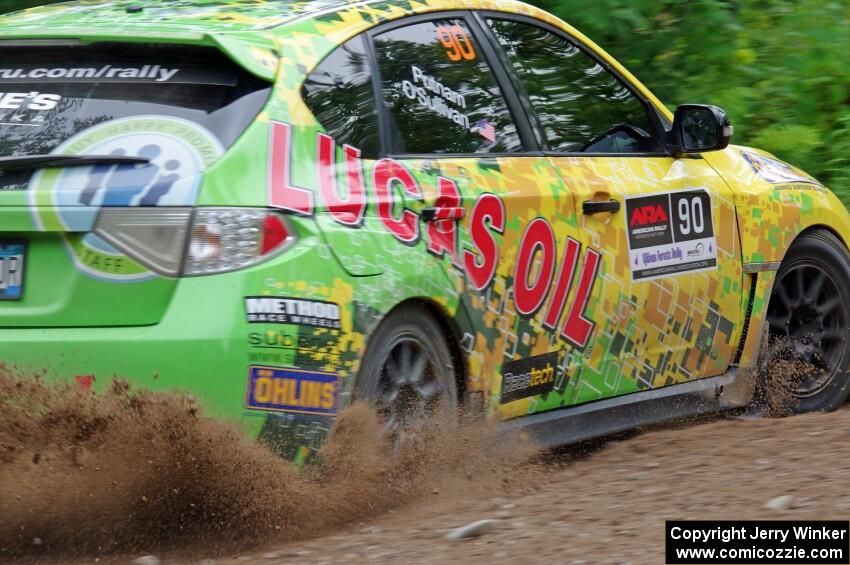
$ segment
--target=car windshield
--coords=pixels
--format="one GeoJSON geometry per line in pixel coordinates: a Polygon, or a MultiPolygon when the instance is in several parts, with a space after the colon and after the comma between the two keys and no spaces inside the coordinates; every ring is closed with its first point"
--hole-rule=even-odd
{"type": "MultiPolygon", "coordinates": [[[[101,44],[94,46],[28,47],[4,47],[0,51],[0,157],[50,154],[75,135],[99,124],[125,118],[151,116],[184,119],[211,132],[225,148],[233,143],[256,116],[269,97],[270,85],[244,71],[215,49],[180,46],[101,44]]],[[[0,189],[19,188],[27,179],[7,175],[2,179],[0,189]]]]}

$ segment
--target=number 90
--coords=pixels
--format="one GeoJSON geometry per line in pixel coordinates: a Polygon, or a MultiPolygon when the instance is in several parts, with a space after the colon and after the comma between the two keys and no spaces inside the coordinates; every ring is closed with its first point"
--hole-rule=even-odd
{"type": "Polygon", "coordinates": [[[450,61],[457,62],[463,60],[476,60],[476,52],[465,30],[458,25],[452,26],[438,26],[436,29],[437,36],[440,42],[446,49],[447,55],[450,61]]]}
{"type": "Polygon", "coordinates": [[[689,201],[687,198],[680,199],[678,205],[678,213],[680,221],[680,230],[683,235],[690,235],[692,231],[696,234],[700,234],[704,232],[705,227],[704,222],[704,212],[702,199],[698,196],[689,201]]]}

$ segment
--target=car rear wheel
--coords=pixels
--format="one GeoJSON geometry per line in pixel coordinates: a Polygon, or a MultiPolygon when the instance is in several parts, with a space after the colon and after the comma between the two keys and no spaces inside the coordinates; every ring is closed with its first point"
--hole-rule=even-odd
{"type": "Polygon", "coordinates": [[[766,385],[775,389],[767,391],[769,396],[784,395],[787,412],[794,413],[837,410],[845,401],[850,393],[848,370],[850,363],[850,261],[850,255],[840,241],[830,232],[818,229],[805,233],[795,241],[779,269],[769,304],[767,318],[769,325],[769,348],[766,385]]]}
{"type": "Polygon", "coordinates": [[[436,415],[452,418],[456,413],[458,402],[455,366],[442,326],[434,316],[424,308],[413,305],[403,305],[390,313],[377,329],[370,339],[355,388],[355,399],[371,401],[384,421],[388,433],[396,446],[419,433],[428,420],[436,415]]]}

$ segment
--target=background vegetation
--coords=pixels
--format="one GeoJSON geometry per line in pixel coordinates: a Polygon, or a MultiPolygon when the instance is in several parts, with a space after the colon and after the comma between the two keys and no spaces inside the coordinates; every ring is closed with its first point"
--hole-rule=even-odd
{"type": "MultiPolygon", "coordinates": [[[[850,60],[850,3],[846,0],[530,0],[556,14],[605,47],[671,107],[687,102],[714,103],[727,109],[736,127],[735,142],[761,147],[801,167],[831,186],[850,204],[850,60]]],[[[47,2],[35,0],[0,0],[0,11],[18,9],[47,2]]]]}
{"type": "Polygon", "coordinates": [[[763,148],[815,175],[838,192],[850,204],[850,60],[850,3],[845,0],[564,0],[535,0],[536,4],[564,18],[607,49],[671,107],[683,103],[713,103],[726,109],[736,127],[735,142],[763,148]]]}

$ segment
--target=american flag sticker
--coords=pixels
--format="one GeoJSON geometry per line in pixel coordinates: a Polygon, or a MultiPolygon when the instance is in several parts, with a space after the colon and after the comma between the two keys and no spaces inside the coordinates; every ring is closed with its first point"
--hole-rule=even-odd
{"type": "Polygon", "coordinates": [[[496,129],[492,124],[485,120],[480,120],[475,127],[475,131],[480,135],[489,141],[495,143],[496,141],[496,129]]]}

